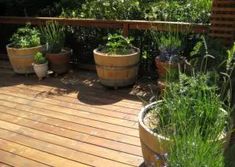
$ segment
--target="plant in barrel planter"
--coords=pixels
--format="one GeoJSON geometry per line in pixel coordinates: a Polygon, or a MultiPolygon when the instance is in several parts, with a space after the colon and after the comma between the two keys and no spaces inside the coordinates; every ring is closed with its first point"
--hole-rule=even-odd
{"type": "Polygon", "coordinates": [[[48,62],[44,55],[42,54],[44,53],[38,52],[37,52],[34,57],[34,61],[33,66],[35,72],[39,79],[40,80],[45,77],[47,76],[48,68],[48,62]]]}
{"type": "MultiPolygon", "coordinates": [[[[180,83],[173,82],[168,85],[164,93],[162,100],[151,104],[142,109],[139,116],[139,130],[143,154],[146,166],[159,166],[164,165],[167,161],[167,155],[171,155],[171,149],[176,143],[179,144],[178,139],[184,139],[183,137],[188,138],[198,136],[200,139],[209,143],[221,143],[221,147],[227,145],[229,136],[226,132],[229,130],[230,124],[229,118],[230,108],[222,102],[217,92],[217,88],[213,85],[208,85],[208,76],[204,74],[195,74],[195,76],[189,77],[185,75],[180,75],[180,83]]],[[[223,154],[223,149],[217,151],[221,154],[223,154]]],[[[191,141],[189,140],[185,144],[191,141]]],[[[192,143],[189,144],[190,147],[192,143]]]]}
{"type": "Polygon", "coordinates": [[[33,73],[34,71],[32,65],[34,59],[34,55],[38,52],[40,52],[44,51],[44,47],[41,45],[40,34],[40,33],[36,28],[32,28],[28,23],[25,27],[19,28],[17,30],[12,36],[10,40],[12,42],[6,46],[9,59],[14,71],[15,72],[21,74],[26,74],[33,73]]]}
{"type": "Polygon", "coordinates": [[[138,72],[139,62],[139,53],[140,53],[139,49],[132,46],[131,44],[131,40],[128,38],[123,37],[122,35],[116,34],[109,34],[108,36],[108,40],[107,44],[103,47],[98,48],[93,51],[95,60],[97,73],[99,77],[100,81],[103,85],[112,87],[116,88],[126,86],[133,84],[136,80],[138,72]]]}
{"type": "Polygon", "coordinates": [[[180,53],[182,45],[182,41],[180,38],[178,33],[171,33],[163,34],[165,33],[160,33],[155,36],[156,40],[158,44],[159,54],[155,59],[155,64],[157,69],[158,75],[158,84],[160,88],[164,88],[165,86],[165,81],[173,81],[178,78],[179,72],[179,67],[182,62],[182,57],[181,59],[180,53]]]}
{"type": "Polygon", "coordinates": [[[66,73],[69,69],[69,64],[71,52],[72,52],[71,49],[67,48],[64,47],[65,39],[65,27],[61,25],[60,25],[56,22],[49,22],[43,27],[41,27],[41,32],[44,39],[47,44],[47,51],[46,56],[49,62],[50,67],[52,71],[53,71],[57,74],[61,74],[66,73]]]}

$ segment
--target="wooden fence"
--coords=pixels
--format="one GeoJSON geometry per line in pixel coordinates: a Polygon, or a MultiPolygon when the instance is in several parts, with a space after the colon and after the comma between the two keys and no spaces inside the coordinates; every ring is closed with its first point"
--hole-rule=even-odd
{"type": "Polygon", "coordinates": [[[219,38],[224,39],[227,44],[231,44],[234,40],[235,42],[235,0],[214,0],[213,3],[211,19],[211,23],[210,34],[211,36],[219,38]]]}
{"type": "Polygon", "coordinates": [[[0,24],[24,24],[28,22],[29,22],[33,25],[40,25],[44,24],[49,21],[56,21],[61,24],[75,26],[91,27],[108,28],[118,28],[123,29],[123,32],[125,36],[127,36],[130,29],[146,30],[150,29],[154,29],[160,31],[180,31],[187,32],[204,33],[208,32],[209,28],[209,25],[203,24],[190,23],[178,22],[155,21],[130,20],[103,20],[91,19],[69,18],[47,17],[8,17],[0,16],[0,24]]]}

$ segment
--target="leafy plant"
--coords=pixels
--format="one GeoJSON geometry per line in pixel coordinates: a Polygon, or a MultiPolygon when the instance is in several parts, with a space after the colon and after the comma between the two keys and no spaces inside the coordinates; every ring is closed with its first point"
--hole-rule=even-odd
{"type": "Polygon", "coordinates": [[[43,64],[47,62],[47,61],[44,55],[42,54],[44,53],[38,52],[34,55],[34,62],[37,64],[43,64]]]}
{"type": "Polygon", "coordinates": [[[10,40],[12,43],[13,47],[20,48],[27,48],[32,47],[39,46],[41,42],[40,39],[40,33],[36,28],[32,28],[29,23],[25,27],[19,28],[17,30],[12,36],[10,40]]]}
{"type": "Polygon", "coordinates": [[[182,51],[182,43],[183,43],[181,38],[179,34],[177,32],[175,33],[157,33],[153,34],[155,40],[158,46],[160,53],[159,57],[161,61],[172,63],[174,62],[177,63],[180,61],[180,54],[179,56],[181,49],[182,51]]]}
{"type": "Polygon", "coordinates": [[[42,36],[47,43],[48,47],[48,52],[53,53],[60,53],[63,47],[64,47],[65,37],[65,27],[61,25],[60,25],[56,22],[47,22],[47,24],[43,27],[41,27],[41,30],[42,36]]]}
{"type": "Polygon", "coordinates": [[[223,146],[221,142],[209,140],[204,140],[200,135],[196,129],[195,131],[193,131],[189,134],[181,136],[177,136],[173,138],[173,143],[170,148],[170,152],[167,158],[167,166],[172,167],[224,167],[224,165],[223,146]]]}
{"type": "MultiPolygon", "coordinates": [[[[154,126],[153,130],[158,133],[168,136],[179,135],[179,136],[194,130],[195,126],[200,126],[200,133],[202,137],[207,138],[209,133],[213,140],[218,137],[224,129],[229,123],[228,121],[229,111],[225,111],[223,109],[225,106],[217,93],[217,88],[213,85],[208,85],[208,76],[203,74],[198,74],[192,77],[181,74],[179,83],[169,83],[163,96],[162,102],[157,104],[151,111],[151,113],[154,118],[153,120],[158,120],[156,125],[154,126]]],[[[226,109],[228,110],[227,106],[226,109]]]]}
{"type": "Polygon", "coordinates": [[[123,55],[128,54],[133,52],[133,46],[131,44],[132,39],[130,38],[126,38],[121,35],[117,34],[109,34],[108,37],[108,41],[105,46],[102,50],[102,52],[107,53],[113,55],[123,55]]]}

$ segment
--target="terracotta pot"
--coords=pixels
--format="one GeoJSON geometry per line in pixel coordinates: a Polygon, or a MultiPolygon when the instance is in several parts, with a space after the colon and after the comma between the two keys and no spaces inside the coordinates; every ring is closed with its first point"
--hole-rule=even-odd
{"type": "Polygon", "coordinates": [[[40,80],[45,77],[47,76],[48,68],[48,62],[47,62],[43,64],[37,64],[33,63],[33,67],[35,72],[39,79],[40,80]]]}
{"type": "Polygon", "coordinates": [[[105,53],[100,52],[98,49],[93,50],[97,73],[99,77],[101,83],[106,86],[115,87],[115,88],[120,87],[127,86],[133,84],[136,80],[138,72],[139,64],[139,58],[140,58],[139,54],[140,52],[138,48],[134,48],[135,52],[131,54],[123,55],[108,55],[105,53]]]}
{"type": "Polygon", "coordinates": [[[10,44],[6,46],[8,56],[11,64],[13,68],[14,72],[21,74],[25,74],[34,73],[34,71],[32,65],[32,64],[34,60],[34,55],[38,52],[43,52],[45,49],[43,45],[29,48],[16,48],[12,47],[12,44],[10,44]]]}
{"type": "Polygon", "coordinates": [[[164,81],[167,79],[176,77],[178,73],[178,68],[179,64],[175,63],[173,63],[165,62],[161,61],[159,57],[156,57],[155,60],[155,64],[157,68],[158,76],[159,74],[159,80],[164,81]]]}
{"type": "Polygon", "coordinates": [[[50,68],[51,70],[58,74],[62,74],[68,72],[69,68],[70,56],[72,52],[72,50],[67,48],[65,49],[63,49],[62,52],[58,53],[46,53],[46,58],[48,59],[50,68]]]}
{"type": "MultiPolygon", "coordinates": [[[[142,150],[144,161],[146,166],[155,167],[160,167],[164,166],[166,162],[165,155],[167,155],[168,151],[169,151],[171,142],[170,139],[159,134],[155,133],[148,128],[144,123],[144,119],[149,110],[154,107],[157,103],[161,103],[161,101],[157,101],[150,104],[141,109],[141,110],[138,117],[139,129],[139,134],[142,150]]],[[[229,143],[231,135],[231,133],[221,133],[221,135],[218,140],[222,141],[224,145],[224,149],[225,151],[229,143]]]]}

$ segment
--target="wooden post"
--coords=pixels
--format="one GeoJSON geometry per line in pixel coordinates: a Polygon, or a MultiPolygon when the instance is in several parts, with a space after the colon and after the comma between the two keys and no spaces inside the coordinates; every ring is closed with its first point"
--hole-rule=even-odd
{"type": "Polygon", "coordinates": [[[128,37],[129,29],[129,24],[128,23],[124,23],[123,26],[123,35],[124,37],[128,37]]]}

